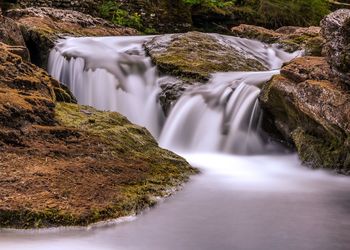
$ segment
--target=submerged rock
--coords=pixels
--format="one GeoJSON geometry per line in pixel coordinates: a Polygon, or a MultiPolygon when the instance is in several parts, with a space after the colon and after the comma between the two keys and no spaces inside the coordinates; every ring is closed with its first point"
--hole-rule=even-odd
{"type": "Polygon", "coordinates": [[[196,32],[188,32],[190,33],[157,36],[145,44],[145,48],[155,64],[157,65],[160,71],[171,75],[200,80],[207,80],[210,74],[216,72],[241,71],[260,71],[269,69],[259,59],[241,49],[227,37],[213,34],[208,34],[196,32]]]}
{"type": "Polygon", "coordinates": [[[320,57],[302,57],[294,60],[282,68],[281,75],[277,75],[263,87],[260,97],[261,103],[268,115],[272,115],[274,124],[285,140],[292,142],[295,146],[301,159],[307,164],[313,167],[332,169],[338,172],[346,174],[350,174],[350,94],[343,86],[332,81],[330,68],[325,59],[320,57]]]}
{"type": "Polygon", "coordinates": [[[253,39],[261,41],[266,43],[273,44],[275,43],[285,50],[289,52],[293,52],[299,50],[304,50],[306,56],[321,56],[324,40],[321,36],[321,28],[313,26],[309,27],[302,27],[288,26],[282,27],[276,30],[272,30],[257,26],[251,25],[242,24],[231,29],[232,34],[239,37],[253,39]]]}
{"type": "Polygon", "coordinates": [[[7,46],[0,44],[0,160],[1,164],[0,179],[0,227],[30,228],[40,227],[85,225],[103,220],[111,219],[139,212],[142,208],[153,205],[156,201],[155,197],[169,194],[169,190],[173,189],[187,179],[189,175],[195,172],[184,159],[166,150],[159,148],[155,140],[146,129],[132,124],[124,117],[116,113],[98,111],[92,108],[69,103],[56,103],[56,101],[74,101],[70,94],[43,70],[29,63],[23,61],[21,57],[10,52],[7,46]]]}
{"type": "Polygon", "coordinates": [[[136,30],[122,27],[114,25],[100,18],[95,18],[89,15],[83,14],[79,12],[70,10],[63,10],[45,7],[39,8],[15,9],[7,11],[7,16],[15,20],[19,24],[26,44],[30,52],[32,62],[41,67],[46,69],[49,52],[54,46],[56,40],[65,36],[112,36],[137,34],[136,30]]]}
{"type": "Polygon", "coordinates": [[[324,49],[326,56],[328,62],[331,66],[334,77],[338,79],[342,82],[347,84],[350,86],[350,9],[340,9],[330,14],[323,19],[321,23],[322,29],[322,33],[326,41],[325,47],[324,49]]]}

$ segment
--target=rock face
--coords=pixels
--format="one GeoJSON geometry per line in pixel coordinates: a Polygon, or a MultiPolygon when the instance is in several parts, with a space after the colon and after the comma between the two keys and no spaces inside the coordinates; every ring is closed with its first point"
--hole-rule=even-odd
{"type": "Polygon", "coordinates": [[[350,174],[350,95],[342,85],[330,81],[331,70],[325,59],[320,57],[302,57],[294,60],[282,68],[281,75],[276,76],[264,86],[260,98],[261,103],[267,114],[273,117],[273,123],[286,140],[288,140],[295,145],[301,159],[307,164],[313,167],[333,169],[338,172],[346,174],[350,174]]]}
{"type": "Polygon", "coordinates": [[[321,28],[312,26],[310,27],[298,27],[290,26],[282,27],[276,30],[270,30],[262,27],[251,25],[241,24],[241,25],[233,27],[231,31],[233,35],[244,38],[255,39],[266,43],[273,44],[275,43],[280,45],[280,47],[287,51],[292,52],[299,50],[304,50],[306,56],[321,56],[324,40],[321,36],[321,28]]]}
{"type": "Polygon", "coordinates": [[[13,52],[22,56],[23,59],[27,60],[31,59],[29,57],[29,52],[25,45],[25,41],[24,40],[20,29],[16,22],[9,18],[2,16],[0,11],[0,42],[4,43],[11,46],[13,52]]]}
{"type": "Polygon", "coordinates": [[[168,194],[169,189],[175,187],[195,172],[185,160],[166,150],[160,149],[150,133],[143,128],[133,125],[124,117],[116,113],[104,112],[70,103],[55,103],[59,101],[75,102],[69,92],[65,90],[43,70],[29,63],[23,61],[21,57],[10,52],[7,46],[0,44],[0,213],[0,227],[13,227],[20,228],[85,225],[99,221],[136,213],[141,209],[155,203],[154,197],[168,194]]]}
{"type": "Polygon", "coordinates": [[[48,55],[56,40],[64,36],[107,36],[128,35],[137,34],[137,31],[133,29],[116,26],[102,19],[83,14],[79,12],[68,10],[62,10],[42,7],[44,8],[15,9],[8,11],[7,15],[18,23],[20,27],[26,44],[30,52],[31,56],[32,62],[41,67],[46,69],[47,63],[48,55]]]}
{"type": "Polygon", "coordinates": [[[350,86],[350,9],[341,9],[332,13],[324,18],[321,23],[322,33],[326,40],[326,42],[324,50],[328,61],[332,68],[333,76],[342,82],[350,86]]]}
{"type": "Polygon", "coordinates": [[[201,80],[207,80],[210,74],[216,72],[241,71],[258,71],[267,70],[266,66],[256,58],[241,50],[233,43],[228,39],[223,36],[194,32],[188,32],[190,33],[157,36],[145,44],[146,50],[154,62],[162,72],[172,75],[201,80]]]}

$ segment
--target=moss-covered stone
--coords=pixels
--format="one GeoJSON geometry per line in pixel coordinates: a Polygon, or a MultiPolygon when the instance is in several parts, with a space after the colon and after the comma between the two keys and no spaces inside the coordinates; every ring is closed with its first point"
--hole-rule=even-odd
{"type": "Polygon", "coordinates": [[[239,50],[226,39],[220,36],[210,34],[206,34],[198,32],[190,32],[185,34],[165,35],[156,37],[145,44],[146,49],[154,62],[162,72],[177,76],[185,77],[200,80],[207,80],[210,74],[216,72],[241,71],[256,71],[267,70],[266,66],[256,58],[239,50]],[[223,42],[219,39],[226,40],[223,42]]]}

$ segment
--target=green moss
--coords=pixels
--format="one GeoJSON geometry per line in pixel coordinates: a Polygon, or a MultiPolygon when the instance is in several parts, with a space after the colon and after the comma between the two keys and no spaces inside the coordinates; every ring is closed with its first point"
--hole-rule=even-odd
{"type": "Polygon", "coordinates": [[[207,80],[211,74],[217,72],[240,71],[247,71],[268,70],[265,66],[257,60],[252,58],[248,58],[236,51],[231,47],[222,45],[215,37],[207,34],[196,32],[190,32],[185,34],[175,35],[163,51],[152,51],[152,44],[150,47],[146,46],[152,59],[162,72],[177,76],[199,80],[207,80]]]}
{"type": "Polygon", "coordinates": [[[348,159],[349,157],[349,147],[345,146],[343,141],[339,140],[339,138],[332,138],[325,134],[321,137],[319,136],[315,136],[305,131],[300,127],[293,131],[292,136],[296,146],[299,155],[303,162],[313,167],[318,168],[324,168],[337,170],[342,169],[341,171],[344,173],[350,170],[350,163],[348,159]]]}

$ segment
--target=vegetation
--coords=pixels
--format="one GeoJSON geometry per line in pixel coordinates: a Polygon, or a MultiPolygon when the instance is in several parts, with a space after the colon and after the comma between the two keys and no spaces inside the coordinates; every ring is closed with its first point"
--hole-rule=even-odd
{"type": "Polygon", "coordinates": [[[241,23],[258,24],[267,27],[275,28],[288,25],[301,26],[318,25],[320,20],[329,12],[329,4],[327,0],[227,0],[182,0],[184,1],[197,9],[206,9],[214,14],[233,15],[241,23]]]}
{"type": "Polygon", "coordinates": [[[144,28],[141,21],[141,15],[138,13],[130,13],[126,10],[122,9],[120,4],[115,1],[107,0],[109,1],[104,1],[99,10],[101,16],[106,19],[109,20],[115,24],[128,27],[134,28],[142,31],[144,28]]]}

